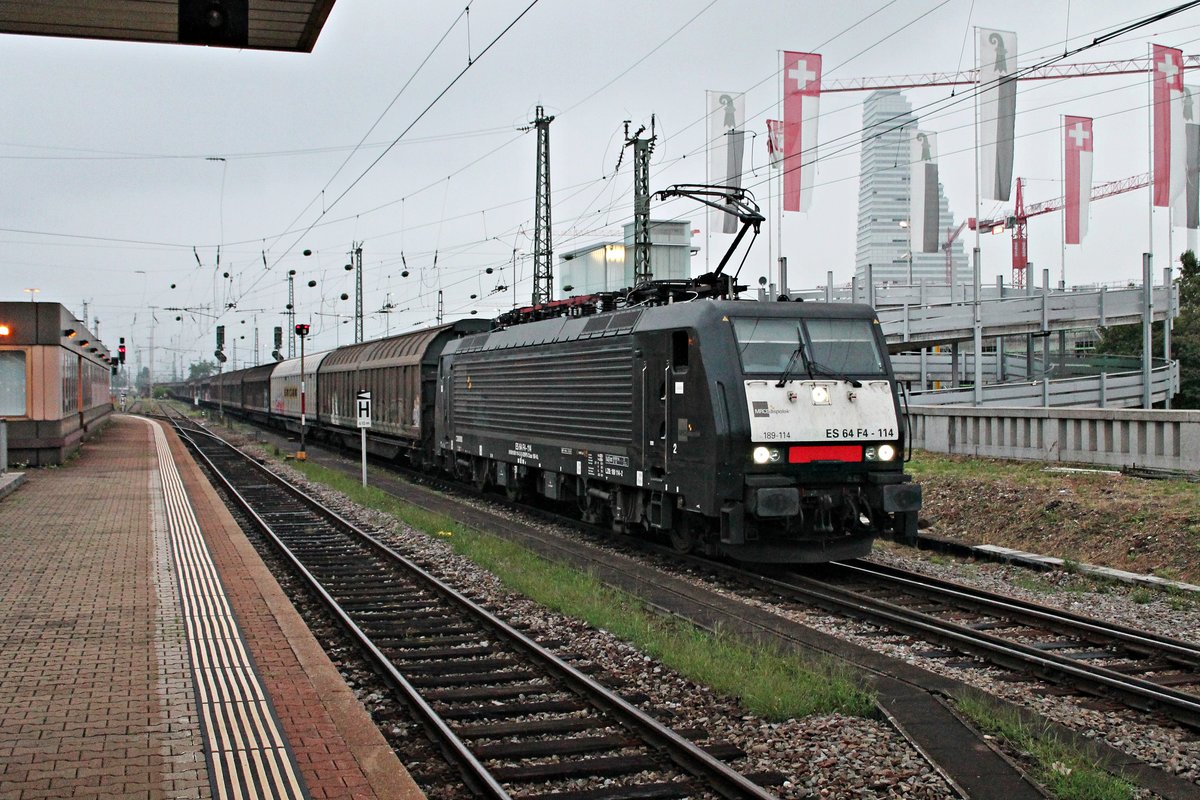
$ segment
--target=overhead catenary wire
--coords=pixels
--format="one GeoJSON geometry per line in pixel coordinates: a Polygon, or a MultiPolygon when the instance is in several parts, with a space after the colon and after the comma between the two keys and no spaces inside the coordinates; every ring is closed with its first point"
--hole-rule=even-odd
{"type": "MultiPolygon", "coordinates": [[[[576,224],[570,227],[576,230],[588,229],[590,223],[595,222],[597,226],[604,221],[603,214],[615,214],[616,210],[622,206],[624,198],[618,198],[604,202],[605,188],[611,192],[617,192],[623,183],[620,179],[614,180],[597,179],[598,183],[587,183],[577,184],[581,187],[579,192],[582,197],[594,192],[595,196],[590,198],[590,205],[596,207],[594,212],[582,211],[576,219],[576,224]],[[595,218],[598,213],[600,219],[595,218]]],[[[440,248],[442,256],[441,268],[450,269],[450,260],[445,257],[455,251],[469,251],[477,242],[449,242],[441,241],[440,248]]],[[[222,243],[226,251],[223,255],[226,261],[238,261],[240,256],[230,246],[235,243],[222,243]]],[[[143,242],[134,246],[145,247],[161,247],[172,248],[180,246],[173,243],[155,242],[143,242]]],[[[836,158],[844,158],[847,153],[836,154],[831,149],[828,153],[822,152],[822,163],[833,163],[825,157],[836,158]]],[[[130,240],[111,239],[106,242],[94,238],[89,241],[101,244],[117,246],[130,240]]],[[[467,216],[478,212],[472,211],[462,215],[455,215],[432,222],[427,225],[440,225],[459,216],[467,216]]],[[[489,248],[485,246],[480,248],[480,252],[465,259],[470,261],[488,257],[482,253],[489,248]]],[[[259,261],[261,252],[258,248],[259,240],[255,239],[254,261],[259,261]]],[[[489,232],[492,239],[503,238],[504,234],[494,229],[489,232]]],[[[329,213],[321,220],[322,224],[333,219],[333,214],[329,213]]],[[[519,199],[508,205],[526,202],[526,199],[519,199]]],[[[1060,37],[1057,47],[1062,48],[1062,41],[1060,37]]],[[[374,240],[376,234],[368,233],[370,237],[374,240]]],[[[81,237],[78,241],[84,242],[87,237],[81,237]]],[[[210,259],[206,254],[205,261],[212,263],[210,259]]],[[[821,181],[819,185],[828,185],[825,181],[821,181]]],[[[673,161],[663,165],[680,163],[673,161]]],[[[239,281],[243,281],[243,276],[239,274],[239,281]]],[[[413,193],[407,193],[406,197],[411,197],[413,193]]],[[[564,216],[563,219],[570,219],[570,216],[564,216]]],[[[295,231],[288,231],[289,236],[295,231]]],[[[414,229],[421,226],[415,224],[414,229]]],[[[440,178],[434,185],[441,182],[440,178]]],[[[272,291],[277,287],[272,286],[272,291]]],[[[672,138],[678,138],[677,134],[672,138]]],[[[36,232],[38,236],[42,232],[36,232]]]]}

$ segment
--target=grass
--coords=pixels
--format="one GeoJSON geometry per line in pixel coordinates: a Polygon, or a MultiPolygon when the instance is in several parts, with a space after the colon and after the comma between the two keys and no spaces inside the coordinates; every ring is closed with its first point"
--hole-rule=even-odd
{"type": "Polygon", "coordinates": [[[1157,598],[1157,594],[1152,590],[1145,587],[1137,587],[1130,592],[1129,599],[1134,603],[1141,605],[1149,604],[1157,598]]]}
{"type": "Polygon", "coordinates": [[[998,705],[979,694],[972,692],[954,698],[957,708],[981,730],[1000,739],[1010,748],[1024,754],[1030,759],[1034,776],[1058,800],[1129,800],[1134,797],[1135,787],[1127,781],[1109,773],[1084,754],[1062,741],[1047,727],[1025,725],[1014,711],[998,705]]]}
{"type": "Polygon", "coordinates": [[[564,615],[580,619],[629,643],[688,678],[722,693],[739,697],[743,706],[753,713],[774,721],[819,714],[838,713],[867,717],[876,716],[875,695],[862,688],[851,670],[830,659],[806,658],[746,644],[728,635],[700,630],[689,623],[649,612],[636,597],[603,584],[588,573],[546,560],[509,541],[470,528],[444,516],[416,508],[370,486],[364,488],[358,480],[308,462],[292,462],[307,478],[343,493],[357,503],[382,511],[429,535],[443,539],[456,552],[495,574],[507,588],[564,615]]]}
{"type": "Polygon", "coordinates": [[[1057,587],[1039,577],[1037,573],[1019,573],[1010,578],[1010,582],[1016,586],[1032,593],[1041,594],[1051,593],[1057,591],[1057,587]]]}

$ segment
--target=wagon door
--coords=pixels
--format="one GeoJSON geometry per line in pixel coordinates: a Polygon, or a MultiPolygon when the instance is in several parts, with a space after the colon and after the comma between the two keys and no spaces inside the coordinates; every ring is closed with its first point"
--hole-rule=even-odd
{"type": "Polygon", "coordinates": [[[455,432],[453,428],[453,357],[445,355],[440,358],[436,379],[435,424],[434,438],[436,451],[434,457],[444,463],[452,463],[452,454],[448,451],[453,449],[455,432]]]}

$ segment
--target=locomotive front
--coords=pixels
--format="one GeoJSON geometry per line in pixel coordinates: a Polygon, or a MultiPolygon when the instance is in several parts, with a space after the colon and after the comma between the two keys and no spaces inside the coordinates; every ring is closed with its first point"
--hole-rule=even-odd
{"type": "Polygon", "coordinates": [[[732,426],[731,435],[743,446],[730,448],[741,455],[743,499],[723,513],[721,539],[727,550],[790,552],[792,560],[819,561],[865,556],[877,534],[889,529],[906,538],[914,537],[922,493],[904,472],[905,434],[898,390],[875,314],[868,306],[818,303],[749,303],[726,316],[738,358],[741,424],[732,426]]]}

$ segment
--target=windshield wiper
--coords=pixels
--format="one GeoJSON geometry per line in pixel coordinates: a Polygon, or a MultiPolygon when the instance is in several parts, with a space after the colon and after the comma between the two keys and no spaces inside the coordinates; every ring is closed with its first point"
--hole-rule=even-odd
{"type": "MultiPolygon", "coordinates": [[[[798,357],[803,357],[802,344],[794,350],[782,373],[780,378],[776,385],[777,389],[785,386],[794,365],[798,357]]],[[[808,362],[806,357],[804,360],[807,366],[808,362]]],[[[810,378],[813,377],[809,368],[810,378]]]]}
{"type": "Polygon", "coordinates": [[[811,378],[813,372],[826,377],[842,380],[850,383],[853,387],[858,388],[862,386],[861,382],[848,376],[837,372],[816,362],[807,361],[811,378]]]}
{"type": "Polygon", "coordinates": [[[807,356],[804,351],[804,344],[803,331],[797,327],[797,337],[798,343],[797,347],[793,352],[786,365],[776,386],[778,389],[784,387],[796,362],[797,358],[801,359],[804,363],[810,379],[813,379],[813,375],[812,362],[807,356]]]}
{"type": "Polygon", "coordinates": [[[776,385],[777,389],[784,387],[798,358],[802,359],[810,380],[814,379],[817,374],[827,377],[845,381],[849,383],[855,388],[859,388],[863,385],[858,380],[836,372],[825,366],[809,358],[804,350],[803,332],[798,331],[798,346],[793,352],[776,385]]]}

